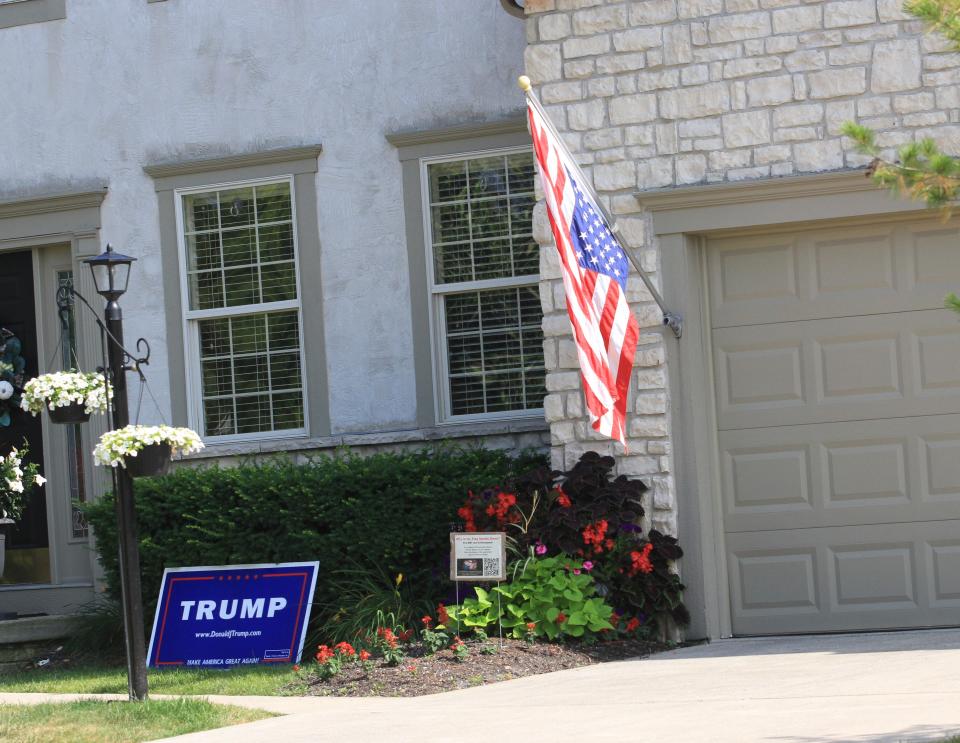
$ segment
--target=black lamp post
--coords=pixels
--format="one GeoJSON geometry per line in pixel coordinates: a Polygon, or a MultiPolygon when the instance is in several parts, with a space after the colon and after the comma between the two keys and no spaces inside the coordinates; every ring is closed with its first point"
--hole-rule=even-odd
{"type": "MultiPolygon", "coordinates": [[[[146,658],[140,569],[132,479],[124,467],[114,467],[113,472],[117,509],[119,544],[119,562],[128,673],[128,692],[131,700],[143,701],[147,696],[146,658]]],[[[128,403],[126,381],[126,353],[123,348],[123,332],[122,313],[117,301],[126,291],[132,262],[137,259],[117,253],[108,245],[104,253],[84,261],[90,266],[97,292],[107,300],[104,316],[107,336],[108,364],[107,376],[113,389],[112,429],[120,429],[129,424],[128,403]]]]}

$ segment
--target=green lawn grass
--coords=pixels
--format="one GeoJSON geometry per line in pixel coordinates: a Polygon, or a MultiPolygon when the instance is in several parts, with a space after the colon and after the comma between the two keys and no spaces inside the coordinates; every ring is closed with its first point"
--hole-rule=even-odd
{"type": "MultiPolygon", "coordinates": [[[[169,669],[148,671],[149,693],[183,695],[203,695],[212,694],[235,695],[260,695],[273,696],[281,693],[281,687],[295,679],[289,665],[277,666],[248,666],[222,670],[202,669],[169,669]]],[[[126,667],[89,665],[83,665],[72,668],[37,669],[0,676],[0,692],[31,692],[91,694],[102,693],[127,693],[126,667]]]]}
{"type": "Polygon", "coordinates": [[[33,705],[7,705],[0,707],[0,740],[12,743],[101,743],[108,740],[112,743],[136,743],[248,722],[273,716],[270,712],[229,706],[215,705],[204,700],[149,700],[142,703],[87,701],[33,705]]]}

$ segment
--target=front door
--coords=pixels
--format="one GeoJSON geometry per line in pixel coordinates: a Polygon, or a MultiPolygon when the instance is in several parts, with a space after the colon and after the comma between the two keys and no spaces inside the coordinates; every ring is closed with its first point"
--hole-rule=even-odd
{"type": "MultiPolygon", "coordinates": [[[[31,251],[0,253],[0,344],[13,338],[19,339],[20,353],[25,363],[24,379],[30,379],[39,373],[38,349],[39,345],[34,294],[33,255],[31,251]]],[[[44,488],[34,488],[21,518],[7,542],[6,566],[0,584],[36,583],[46,584],[51,582],[46,495],[44,488]]],[[[0,452],[6,454],[14,446],[20,448],[25,441],[29,449],[29,461],[36,462],[44,474],[42,416],[35,417],[10,405],[6,416],[0,411],[0,452]]]]}

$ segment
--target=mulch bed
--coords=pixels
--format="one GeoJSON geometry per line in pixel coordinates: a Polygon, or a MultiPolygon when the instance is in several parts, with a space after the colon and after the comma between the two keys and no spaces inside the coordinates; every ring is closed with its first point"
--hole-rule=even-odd
{"type": "MultiPolygon", "coordinates": [[[[310,674],[305,682],[292,682],[285,690],[289,694],[320,696],[376,696],[411,697],[473,687],[528,676],[599,663],[644,657],[676,647],[649,640],[618,640],[599,643],[594,645],[534,643],[504,638],[502,650],[495,636],[485,643],[488,652],[481,652],[481,642],[467,641],[469,656],[463,661],[456,660],[449,648],[432,655],[425,655],[421,647],[412,646],[407,658],[400,665],[389,667],[378,660],[367,675],[358,664],[346,664],[341,673],[332,679],[322,680],[310,674]]],[[[304,668],[308,670],[312,661],[305,661],[304,668]]]]}

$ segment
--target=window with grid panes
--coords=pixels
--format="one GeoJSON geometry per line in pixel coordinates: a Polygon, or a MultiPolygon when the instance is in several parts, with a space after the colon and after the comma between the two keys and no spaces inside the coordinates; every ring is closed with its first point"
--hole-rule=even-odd
{"type": "Polygon", "coordinates": [[[539,248],[532,235],[532,212],[534,204],[532,151],[528,149],[425,162],[428,218],[432,264],[432,291],[436,321],[440,376],[444,386],[441,403],[446,419],[462,416],[503,416],[542,409],[545,389],[541,303],[538,290],[539,248]]]}
{"type": "Polygon", "coordinates": [[[212,436],[296,432],[305,428],[301,338],[292,183],[286,180],[180,194],[186,266],[188,337],[196,350],[195,403],[205,435],[212,436]]]}

